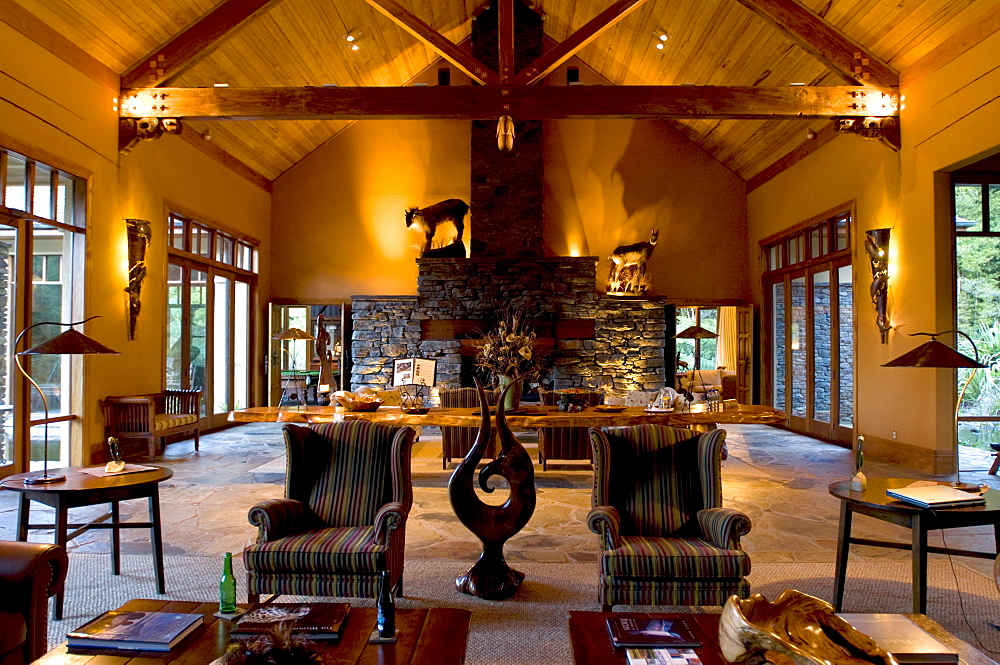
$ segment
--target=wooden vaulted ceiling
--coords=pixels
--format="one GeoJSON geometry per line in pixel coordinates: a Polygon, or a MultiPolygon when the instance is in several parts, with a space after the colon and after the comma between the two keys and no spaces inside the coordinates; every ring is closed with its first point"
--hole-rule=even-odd
{"type": "MultiPolygon", "coordinates": [[[[489,0],[235,0],[219,3],[207,0],[15,0],[19,4],[122,76],[125,89],[145,87],[149,62],[179,35],[195,35],[198,49],[211,42],[214,47],[165,84],[173,88],[210,88],[206,95],[226,95],[245,88],[297,88],[335,84],[337,88],[320,88],[331,98],[353,87],[403,87],[439,58],[441,49],[468,39],[473,18],[489,0]],[[422,40],[410,33],[399,16],[414,18],[427,28],[422,40]],[[247,19],[229,24],[215,15],[234,8],[247,19]],[[361,32],[357,51],[350,50],[342,35],[361,32]],[[197,32],[199,23],[225,31],[215,43],[209,31],[197,32]],[[212,88],[217,83],[228,83],[229,91],[212,88]]],[[[708,86],[761,89],[762,95],[789,85],[845,86],[844,64],[824,62],[817,52],[830,53],[824,32],[806,29],[808,48],[787,9],[807,9],[850,43],[861,46],[873,69],[885,62],[887,75],[853,82],[881,85],[898,72],[904,72],[943,44],[975,33],[977,23],[992,22],[1000,11],[1000,0],[615,0],[536,0],[532,6],[545,17],[545,33],[556,44],[578,40],[595,17],[610,14],[616,18],[575,54],[589,67],[614,86],[672,86],[695,84],[692,95],[708,86]],[[653,48],[658,30],[671,35],[663,51],[653,48]]],[[[741,177],[751,179],[803,141],[808,130],[822,131],[831,121],[816,117],[801,119],[789,113],[719,117],[702,112],[695,118],[661,111],[661,117],[670,117],[687,137],[741,177]]],[[[352,122],[351,114],[332,115],[337,119],[312,119],[309,113],[274,118],[248,113],[252,120],[186,120],[186,131],[210,132],[214,144],[268,179],[276,178],[352,122]]],[[[461,86],[471,94],[490,94],[483,89],[461,86]]],[[[212,117],[191,111],[182,117],[212,117]]],[[[644,113],[621,113],[621,117],[642,117],[644,113]]]]}

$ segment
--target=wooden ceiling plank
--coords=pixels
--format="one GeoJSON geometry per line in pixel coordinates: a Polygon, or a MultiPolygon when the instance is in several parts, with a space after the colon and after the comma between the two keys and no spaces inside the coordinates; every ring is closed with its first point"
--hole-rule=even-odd
{"type": "Polygon", "coordinates": [[[133,87],[140,84],[155,88],[168,83],[204,57],[228,35],[268,9],[279,0],[227,0],[128,70],[122,77],[122,88],[133,87]]]}
{"type": "Polygon", "coordinates": [[[497,0],[498,16],[498,65],[501,84],[510,84],[514,77],[515,48],[514,39],[515,28],[514,7],[514,0],[497,0]]]}
{"type": "Polygon", "coordinates": [[[800,46],[851,83],[887,88],[898,87],[900,77],[897,72],[864,47],[858,44],[824,20],[794,0],[737,0],[741,3],[783,31],[800,46]],[[855,57],[856,52],[862,54],[861,59],[855,57]]]}
{"type": "Polygon", "coordinates": [[[288,88],[151,88],[122,91],[121,117],[151,117],[251,119],[493,119],[501,108],[510,108],[510,114],[525,119],[580,118],[611,117],[615,118],[680,117],[763,119],[790,117],[853,117],[897,115],[898,97],[872,87],[848,86],[723,87],[719,86],[424,86],[418,87],[332,88],[320,87],[288,88]]]}
{"type": "Polygon", "coordinates": [[[541,56],[516,75],[514,83],[520,85],[529,85],[542,79],[591,42],[642,5],[647,0],[617,0],[612,4],[564,40],[541,56]]]}
{"type": "Polygon", "coordinates": [[[499,83],[499,75],[479,60],[463,50],[393,0],[364,0],[372,7],[380,12],[419,40],[433,49],[446,60],[458,68],[475,81],[485,85],[499,83]]]}

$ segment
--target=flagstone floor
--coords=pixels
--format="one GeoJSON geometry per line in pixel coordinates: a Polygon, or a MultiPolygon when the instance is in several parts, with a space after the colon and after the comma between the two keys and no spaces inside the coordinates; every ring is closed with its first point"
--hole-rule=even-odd
{"type": "MultiPolygon", "coordinates": [[[[753,520],[753,529],[743,542],[753,561],[825,562],[834,560],[840,502],[826,491],[832,481],[849,478],[854,460],[849,450],[768,426],[735,426],[726,431],[730,455],[723,468],[725,505],[745,511],[753,520]]],[[[249,508],[259,501],[283,495],[283,443],[279,424],[263,423],[240,426],[203,436],[198,453],[190,440],[173,443],[157,463],[173,469],[174,477],[160,486],[166,555],[221,556],[225,551],[239,552],[256,531],[245,519],[249,508]]],[[[548,472],[536,464],[537,510],[526,528],[507,543],[506,556],[510,561],[587,562],[598,560],[597,537],[585,527],[593,477],[588,464],[569,462],[549,465],[548,472]]],[[[449,472],[441,469],[440,436],[436,428],[425,428],[413,452],[414,505],[407,526],[406,557],[420,559],[475,559],[480,551],[479,542],[456,520],[447,497],[449,472]]],[[[994,536],[990,527],[951,530],[931,534],[930,543],[992,552],[994,536]]],[[[991,463],[988,454],[962,451],[963,478],[1000,489],[998,478],[984,473],[991,463]]],[[[909,541],[908,530],[861,516],[855,518],[855,536],[909,541]]],[[[0,539],[14,539],[17,507],[16,493],[0,491],[0,539]]],[[[109,552],[108,534],[92,530],[70,542],[71,552],[109,552]]],[[[869,476],[928,477],[894,465],[868,460],[864,469],[869,476]]],[[[123,553],[148,554],[148,532],[139,529],[123,532],[123,553]]],[[[907,551],[853,546],[852,558],[908,558],[907,551]]],[[[123,503],[122,515],[141,522],[146,519],[145,500],[123,503]]],[[[993,561],[954,557],[954,561],[992,577],[993,561]]],[[[100,505],[71,510],[70,522],[92,519],[106,512],[100,505]]],[[[33,509],[33,522],[51,521],[51,511],[40,506],[33,509]]],[[[51,532],[32,531],[31,540],[51,541],[51,532]]],[[[502,488],[487,499],[492,502],[504,501],[502,488]]],[[[524,444],[534,452],[530,438],[524,444]]]]}

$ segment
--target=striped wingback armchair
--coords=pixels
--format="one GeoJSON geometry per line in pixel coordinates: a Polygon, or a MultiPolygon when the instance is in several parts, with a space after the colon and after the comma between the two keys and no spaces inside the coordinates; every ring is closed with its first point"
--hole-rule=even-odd
{"type": "MultiPolygon", "coordinates": [[[[442,426],[441,430],[443,454],[443,469],[446,469],[452,458],[464,458],[472,448],[479,430],[477,427],[456,427],[442,426]]],[[[479,407],[477,388],[466,387],[454,389],[441,389],[439,393],[442,407],[451,408],[466,408],[479,407]]],[[[496,454],[496,442],[494,429],[493,437],[483,457],[492,460],[496,454]]],[[[495,390],[487,390],[486,395],[490,406],[496,406],[499,400],[499,393],[495,390]]]]}
{"type": "Polygon", "coordinates": [[[287,452],[285,498],[264,501],[251,508],[247,519],[259,529],[257,540],[243,551],[249,602],[258,602],[261,594],[355,597],[377,598],[381,583],[387,583],[401,597],[405,525],[412,503],[411,452],[414,435],[413,429],[358,420],[308,426],[285,425],[283,429],[287,452]]]}
{"type": "Polygon", "coordinates": [[[593,508],[588,516],[588,526],[600,536],[602,548],[599,597],[606,612],[614,605],[723,605],[731,594],[746,597],[749,592],[750,559],[740,546],[740,538],[751,530],[750,518],[738,511],[722,507],[721,460],[726,431],[719,429],[704,434],[655,424],[590,430],[594,459],[593,508]]]}

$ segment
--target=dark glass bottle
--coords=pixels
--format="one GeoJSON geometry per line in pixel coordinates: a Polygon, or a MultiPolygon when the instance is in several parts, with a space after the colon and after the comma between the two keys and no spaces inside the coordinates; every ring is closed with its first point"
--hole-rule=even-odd
{"type": "Polygon", "coordinates": [[[236,609],[236,583],[232,565],[232,553],[226,551],[224,559],[224,564],[223,573],[220,579],[219,588],[219,609],[220,613],[229,614],[235,613],[236,609]]]}

